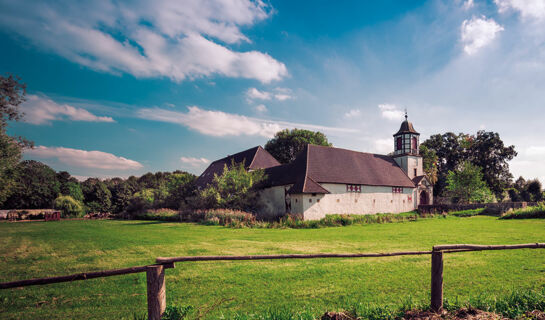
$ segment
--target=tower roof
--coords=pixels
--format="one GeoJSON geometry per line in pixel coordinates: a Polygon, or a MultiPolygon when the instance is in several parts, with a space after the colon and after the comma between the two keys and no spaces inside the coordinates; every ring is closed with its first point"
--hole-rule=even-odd
{"type": "Polygon", "coordinates": [[[408,121],[407,111],[406,113],[405,111],[405,121],[403,121],[398,132],[393,135],[395,136],[400,134],[409,133],[419,135],[419,134],[414,128],[411,122],[408,121]]]}

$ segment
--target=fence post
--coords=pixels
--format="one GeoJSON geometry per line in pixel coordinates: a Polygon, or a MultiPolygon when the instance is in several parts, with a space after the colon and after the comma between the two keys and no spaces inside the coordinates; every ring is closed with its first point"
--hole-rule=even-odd
{"type": "Polygon", "coordinates": [[[148,320],[160,320],[166,308],[165,276],[164,266],[160,265],[154,266],[148,266],[146,270],[147,280],[147,292],[148,314],[148,320]]]}
{"type": "Polygon", "coordinates": [[[432,311],[436,312],[440,312],[443,307],[443,251],[432,251],[431,270],[431,307],[432,311]]]}

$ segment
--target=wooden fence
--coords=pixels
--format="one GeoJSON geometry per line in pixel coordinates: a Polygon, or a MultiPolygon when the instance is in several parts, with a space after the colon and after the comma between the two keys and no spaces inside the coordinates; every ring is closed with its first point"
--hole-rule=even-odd
{"type": "Polygon", "coordinates": [[[228,256],[193,256],[171,257],[160,257],[156,259],[156,264],[128,268],[76,274],[56,277],[42,278],[0,283],[0,289],[5,289],[37,285],[74,281],[136,273],[146,272],[147,286],[148,320],[160,320],[166,308],[166,292],[165,269],[174,268],[174,264],[178,262],[203,261],[264,260],[287,259],[345,258],[385,257],[411,255],[431,255],[431,309],[436,312],[441,311],[443,307],[443,253],[478,251],[489,250],[530,249],[545,248],[545,243],[533,243],[531,244],[503,245],[473,245],[465,244],[437,245],[430,251],[416,251],[381,253],[332,254],[294,254],[272,255],[228,256]]]}

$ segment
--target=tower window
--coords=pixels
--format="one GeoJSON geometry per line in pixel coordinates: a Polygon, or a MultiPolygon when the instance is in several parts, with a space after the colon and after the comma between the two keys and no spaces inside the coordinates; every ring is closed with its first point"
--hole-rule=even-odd
{"type": "Polygon", "coordinates": [[[398,137],[396,141],[396,150],[401,150],[402,148],[402,138],[400,137],[398,137]]]}
{"type": "Polygon", "coordinates": [[[417,139],[416,137],[412,137],[412,149],[415,150],[417,149],[417,139]]]}
{"type": "Polygon", "coordinates": [[[417,168],[414,168],[414,175],[416,178],[417,174],[417,168]]]}

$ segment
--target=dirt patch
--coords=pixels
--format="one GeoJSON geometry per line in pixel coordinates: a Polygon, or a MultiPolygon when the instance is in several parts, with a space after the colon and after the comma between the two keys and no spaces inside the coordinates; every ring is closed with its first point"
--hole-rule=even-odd
{"type": "Polygon", "coordinates": [[[326,312],[321,318],[321,320],[357,320],[357,318],[346,312],[326,312]]]}
{"type": "Polygon", "coordinates": [[[445,311],[441,313],[436,313],[429,311],[407,311],[403,317],[403,319],[408,320],[456,320],[460,319],[469,320],[505,320],[508,318],[504,318],[500,315],[493,313],[483,311],[472,308],[461,308],[461,309],[449,312],[445,311]]]}

